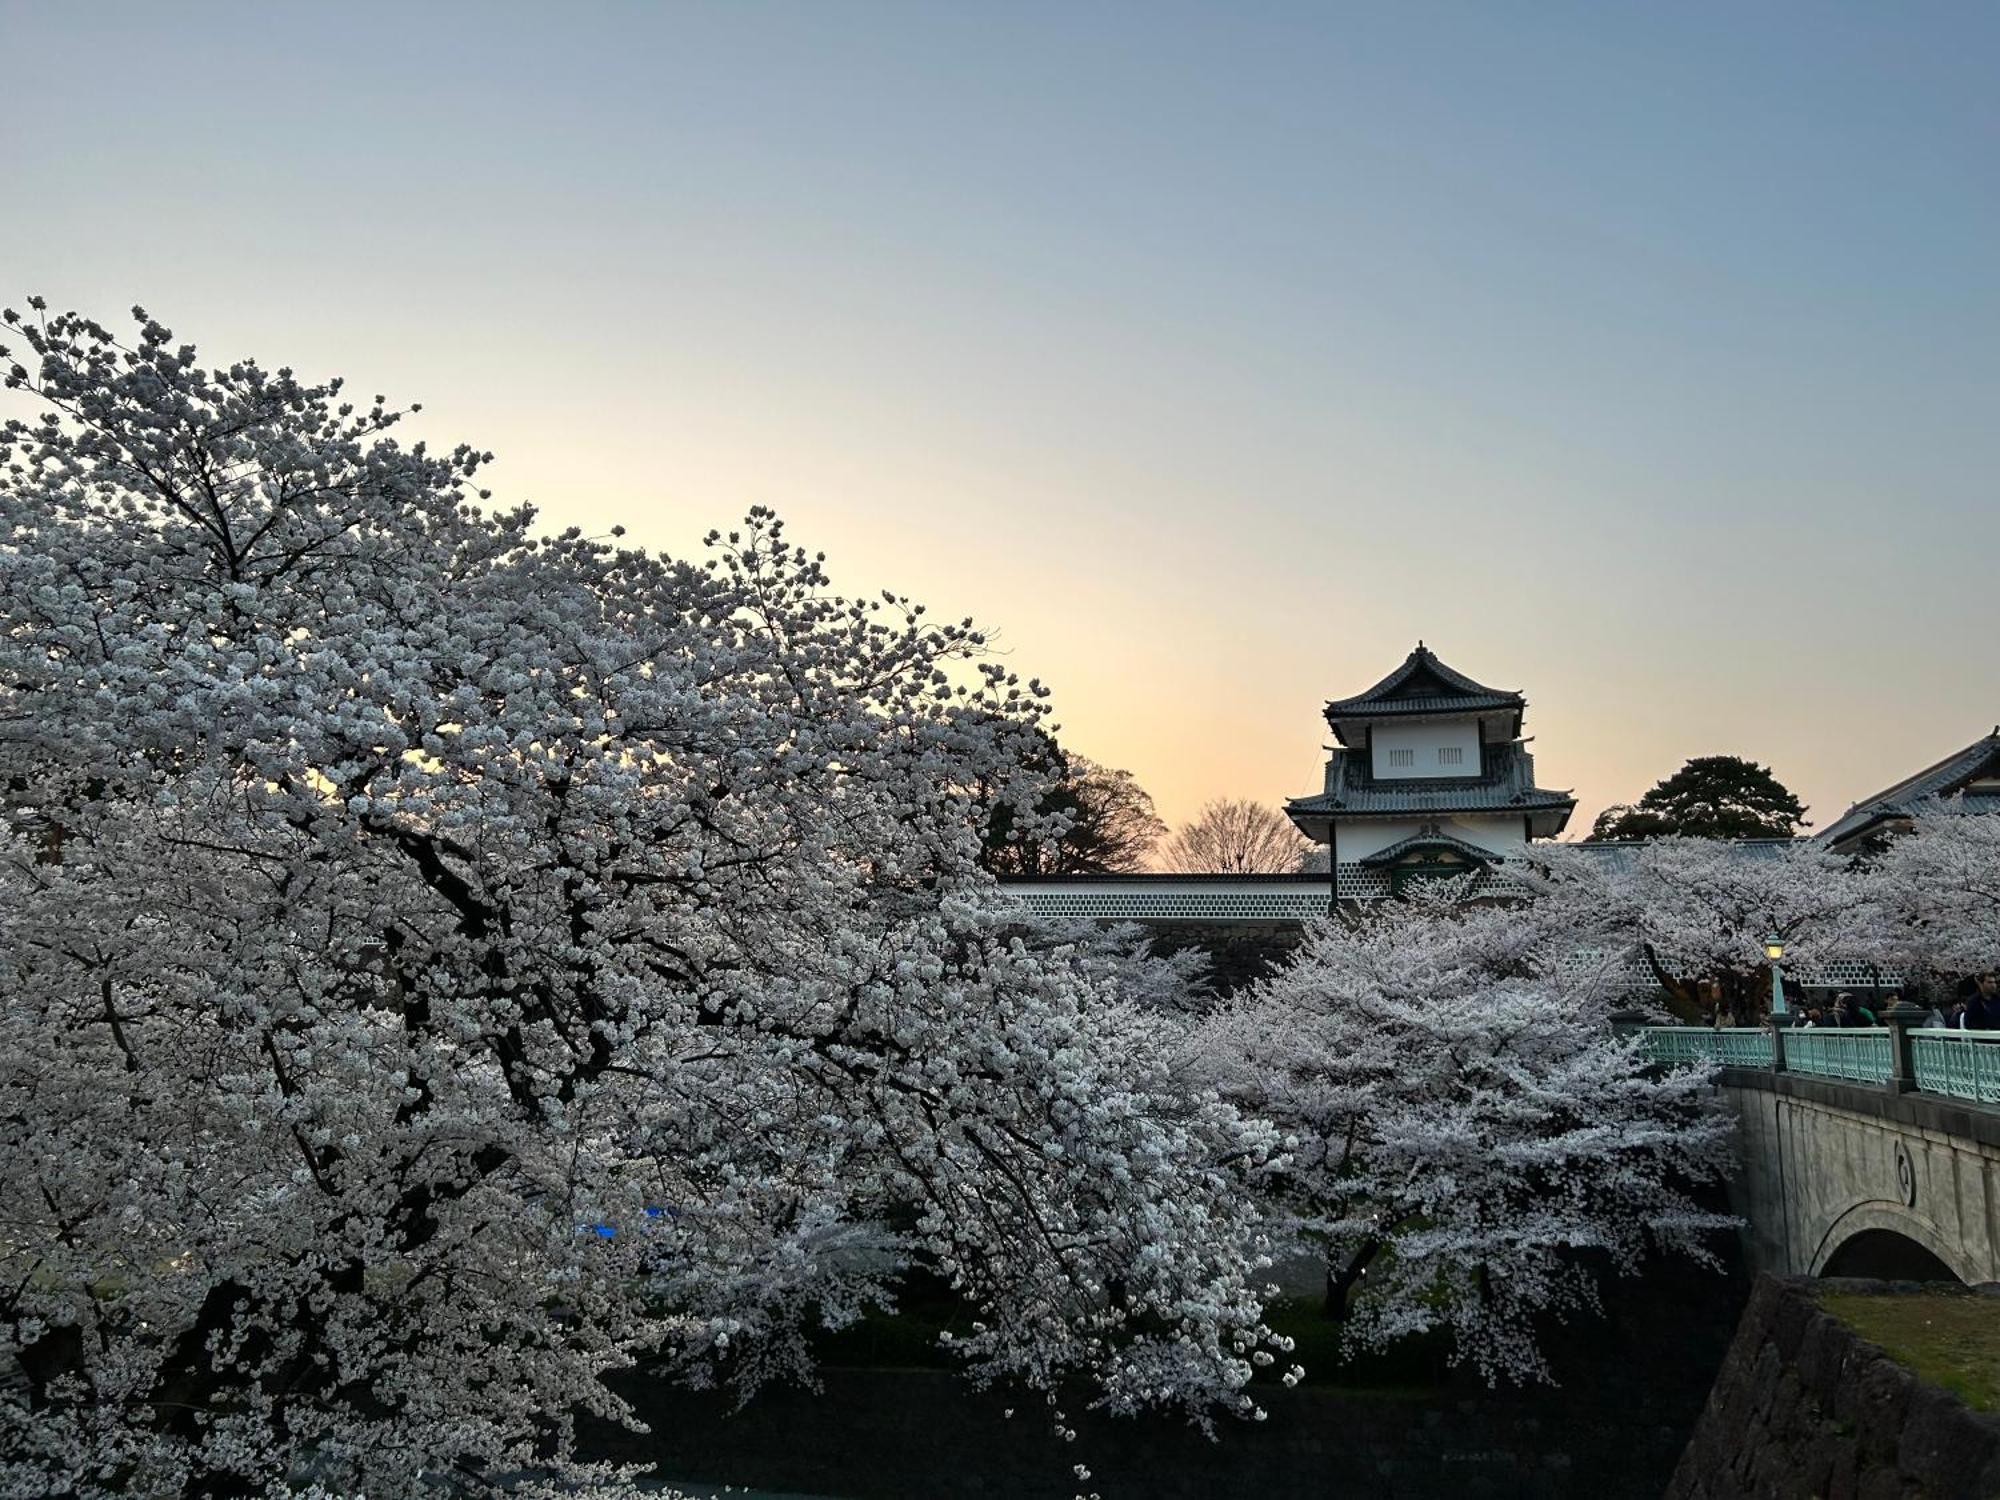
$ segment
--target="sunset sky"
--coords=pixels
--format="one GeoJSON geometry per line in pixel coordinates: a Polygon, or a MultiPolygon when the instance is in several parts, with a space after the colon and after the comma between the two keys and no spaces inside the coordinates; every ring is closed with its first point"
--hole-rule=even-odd
{"type": "Polygon", "coordinates": [[[495,449],[495,488],[571,522],[683,553],[753,504],[775,505],[850,591],[891,588],[995,627],[1018,667],[1053,684],[1070,747],[1135,772],[1173,822],[1220,794],[1276,800],[1317,787],[1324,699],[1368,686],[1423,637],[1452,666],[1528,695],[1542,783],[1578,791],[1576,830],[1698,753],[1764,760],[1828,822],[1849,802],[1990,730],[2000,703],[2000,5],[1244,5],[85,5],[0,2],[0,302],[35,292],[110,320],[136,301],[217,359],[247,354],[424,404],[423,433],[495,449]]]}

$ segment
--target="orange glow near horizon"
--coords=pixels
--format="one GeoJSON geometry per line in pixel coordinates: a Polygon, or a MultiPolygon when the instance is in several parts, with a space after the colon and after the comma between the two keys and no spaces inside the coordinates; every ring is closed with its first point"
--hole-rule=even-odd
{"type": "Polygon", "coordinates": [[[426,405],[416,434],[494,449],[496,498],[537,502],[546,518],[684,554],[758,503],[775,508],[850,594],[888,587],[992,630],[1019,670],[1051,684],[1066,745],[1136,775],[1174,825],[1217,796],[1277,802],[1319,786],[1325,700],[1377,681],[1421,638],[1458,669],[1527,694],[1540,783],[1577,792],[1572,835],[1700,753],[1756,758],[1809,803],[1816,826],[2000,721],[2000,656],[1990,650],[2000,532],[2000,199],[1991,194],[1998,15],[1682,7],[1523,15],[1449,0],[1435,7],[1134,13],[1099,7],[268,7],[0,8],[0,41],[18,58],[0,161],[0,303],[34,292],[110,321],[136,300],[215,360],[246,354],[426,405]]]}

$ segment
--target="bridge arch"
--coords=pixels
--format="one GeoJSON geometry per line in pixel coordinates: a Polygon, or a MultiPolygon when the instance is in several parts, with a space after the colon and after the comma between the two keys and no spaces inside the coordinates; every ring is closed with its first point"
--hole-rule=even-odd
{"type": "Polygon", "coordinates": [[[1731,1183],[1731,1204],[1745,1222],[1744,1249],[1750,1266],[1788,1275],[1867,1275],[1918,1280],[1944,1271],[1969,1286],[2000,1281],[2000,1110],[1862,1083],[1735,1067],[1724,1074],[1723,1092],[1740,1124],[1738,1166],[1731,1183]]]}
{"type": "Polygon", "coordinates": [[[1829,1224],[1811,1255],[1807,1271],[1816,1277],[1849,1275],[1914,1280],[1955,1280],[1968,1285],[1985,1279],[1980,1270],[1940,1228],[1900,1203],[1877,1200],[1854,1205],[1829,1224]]]}

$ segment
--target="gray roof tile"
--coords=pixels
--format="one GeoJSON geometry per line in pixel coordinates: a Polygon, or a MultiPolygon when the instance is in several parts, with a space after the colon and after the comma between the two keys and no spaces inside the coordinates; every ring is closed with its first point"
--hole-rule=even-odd
{"type": "Polygon", "coordinates": [[[2000,762],[2000,727],[1995,732],[1897,784],[1852,805],[1845,814],[1813,837],[1826,845],[1858,836],[1881,823],[1908,816],[1924,799],[1949,794],[1973,778],[1991,762],[2000,762]]]}
{"type": "Polygon", "coordinates": [[[1378,780],[1369,775],[1365,753],[1336,751],[1332,762],[1335,783],[1331,791],[1290,801],[1286,810],[1293,815],[1382,816],[1461,812],[1512,812],[1575,807],[1571,794],[1534,787],[1532,756],[1519,741],[1487,747],[1487,763],[1482,776],[1465,778],[1378,780]]]}
{"type": "Polygon", "coordinates": [[[1420,642],[1400,666],[1363,693],[1327,703],[1327,718],[1466,711],[1524,707],[1525,701],[1520,692],[1490,688],[1449,667],[1420,642]]]}

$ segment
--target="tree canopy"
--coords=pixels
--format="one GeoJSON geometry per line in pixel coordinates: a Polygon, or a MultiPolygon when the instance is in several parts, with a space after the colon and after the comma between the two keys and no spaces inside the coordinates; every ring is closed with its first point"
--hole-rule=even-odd
{"type": "Polygon", "coordinates": [[[1658,1072],[1606,1023],[1611,999],[1586,970],[1563,964],[1575,941],[1567,907],[1534,901],[1510,908],[1465,903],[1455,881],[1313,929],[1297,961],[1214,1015],[1196,1035],[1192,1054],[1230,1099],[1283,1130],[1295,1147],[1272,1172],[1275,1212],[1299,1243],[1324,1258],[1330,1312],[1344,1319],[1349,1346],[1375,1347],[1426,1329],[1448,1333],[1456,1356],[1491,1377],[1546,1378],[1535,1326],[1538,1314],[1594,1308],[1597,1264],[1629,1272],[1660,1247],[1707,1255],[1702,1236],[1731,1222],[1701,1208],[1690,1189],[1726,1169],[1731,1131],[1699,1072],[1658,1072]],[[1599,1262],[1577,1256],[1580,1246],[1603,1253],[1599,1262]]]}
{"type": "Polygon", "coordinates": [[[1181,1084],[1148,1005],[1157,969],[1090,934],[1026,935],[992,903],[969,787],[1004,783],[1032,835],[1044,691],[987,658],[972,623],[935,623],[905,598],[848,599],[762,509],[690,562],[535,524],[528,509],[488,509],[481,450],[398,444],[399,410],[247,361],[211,366],[141,311],[134,339],[32,303],[6,383],[43,411],[0,427],[0,1359],[24,1377],[0,1388],[0,1492],[249,1498],[310,1479],[376,1500],[434,1496],[441,1472],[529,1496],[602,1479],[571,1459],[575,1414],[629,1417],[599,1375],[645,1356],[661,1374],[753,1385],[805,1365],[808,1333],[887,1302],[905,1267],[942,1278],[978,1321],[954,1346],[974,1371],[1046,1385],[1080,1375],[1113,1410],[1166,1401],[1237,1410],[1259,1344],[1260,1220],[1248,1190],[1275,1134],[1181,1084]]]}
{"type": "Polygon", "coordinates": [[[1081,755],[1065,751],[1046,735],[1027,764],[1045,785],[1027,818],[1010,801],[985,788],[977,804],[983,817],[980,864],[1000,876],[1059,876],[1130,872],[1145,869],[1149,853],[1167,830],[1148,794],[1130,772],[1101,765],[1081,755]]]}
{"type": "Polygon", "coordinates": [[[1765,767],[1740,756],[1718,755],[1690,759],[1681,769],[1649,789],[1636,804],[1607,807],[1596,819],[1590,837],[1601,840],[1633,840],[1672,836],[1723,839],[1791,837],[1808,825],[1805,806],[1765,767]]]}

